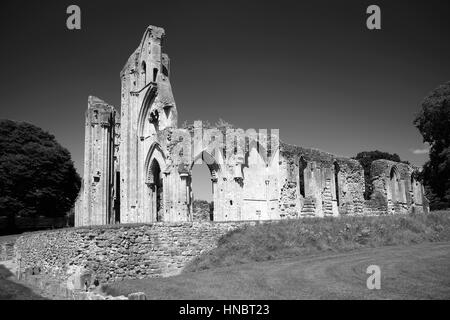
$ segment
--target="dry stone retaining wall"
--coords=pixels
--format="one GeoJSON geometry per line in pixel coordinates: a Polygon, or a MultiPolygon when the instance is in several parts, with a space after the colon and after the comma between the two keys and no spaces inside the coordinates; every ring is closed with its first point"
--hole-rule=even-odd
{"type": "Polygon", "coordinates": [[[87,286],[96,283],[105,283],[125,279],[136,279],[148,277],[167,276],[178,274],[189,261],[202,253],[215,247],[219,238],[228,232],[244,225],[254,223],[232,222],[221,223],[215,222],[185,222],[181,223],[161,223],[141,225],[127,225],[73,228],[27,234],[17,239],[15,247],[15,258],[18,268],[18,275],[44,273],[64,283],[71,282],[74,276],[84,280],[87,286]]]}

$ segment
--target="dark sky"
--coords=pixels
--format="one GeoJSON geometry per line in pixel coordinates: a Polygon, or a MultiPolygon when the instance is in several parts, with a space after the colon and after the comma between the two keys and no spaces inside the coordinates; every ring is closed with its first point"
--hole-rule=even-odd
{"type": "Polygon", "coordinates": [[[84,116],[88,95],[95,95],[114,105],[120,105],[120,84],[119,73],[129,56],[138,45],[147,25],[161,26],[166,29],[165,50],[171,59],[171,80],[179,115],[179,123],[200,119],[214,122],[220,118],[243,128],[279,128],[282,141],[308,147],[314,147],[340,155],[352,156],[361,151],[378,149],[399,154],[401,158],[420,165],[429,158],[427,154],[414,154],[424,148],[421,137],[412,122],[422,100],[432,89],[450,79],[450,9],[449,1],[360,1],[222,1],[78,1],[20,1],[2,1],[1,18],[1,108],[0,117],[31,122],[53,133],[59,142],[70,150],[78,170],[82,174],[84,126],[84,116]],[[66,8],[71,4],[79,4],[82,14],[82,30],[70,32],[66,27],[66,8]],[[370,31],[366,28],[366,9],[371,3],[381,6],[382,30],[370,31]]]}

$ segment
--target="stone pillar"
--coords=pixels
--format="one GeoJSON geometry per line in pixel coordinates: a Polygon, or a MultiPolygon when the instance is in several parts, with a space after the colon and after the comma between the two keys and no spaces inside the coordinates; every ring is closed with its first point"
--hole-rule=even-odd
{"type": "Polygon", "coordinates": [[[210,179],[212,183],[213,203],[214,208],[213,209],[213,220],[216,221],[222,221],[223,219],[222,213],[220,209],[220,204],[218,188],[218,181],[217,177],[214,177],[210,179]]]}
{"type": "Polygon", "coordinates": [[[84,225],[99,225],[108,223],[111,212],[111,185],[114,178],[111,176],[113,161],[114,139],[113,132],[115,113],[114,108],[98,98],[90,96],[88,102],[88,108],[86,113],[85,130],[85,150],[83,188],[83,194],[80,195],[82,204],[81,209],[76,210],[76,218],[77,226],[84,225]]]}
{"type": "Polygon", "coordinates": [[[188,181],[190,177],[189,173],[185,172],[186,173],[180,173],[181,182],[180,189],[180,193],[178,196],[181,203],[180,204],[179,211],[180,209],[182,215],[187,218],[188,221],[192,221],[193,218],[189,211],[188,207],[190,202],[189,190],[188,181]]]}

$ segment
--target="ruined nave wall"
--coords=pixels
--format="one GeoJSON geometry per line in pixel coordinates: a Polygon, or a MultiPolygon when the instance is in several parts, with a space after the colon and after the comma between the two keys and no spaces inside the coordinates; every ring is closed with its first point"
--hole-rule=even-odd
{"type": "Polygon", "coordinates": [[[206,141],[196,141],[196,137],[202,137],[204,129],[200,121],[197,125],[186,131],[192,140],[183,150],[183,142],[178,135],[179,131],[169,128],[158,133],[158,148],[152,152],[161,152],[160,162],[164,164],[164,184],[169,190],[164,201],[164,221],[188,221],[192,219],[192,204],[194,200],[192,186],[192,166],[199,161],[204,162],[210,170],[211,186],[213,192],[214,212],[213,217],[214,221],[271,220],[280,218],[278,210],[279,185],[278,181],[279,169],[279,153],[277,147],[269,158],[265,159],[258,151],[257,147],[254,143],[248,150],[244,151],[244,156],[240,157],[235,154],[226,156],[225,145],[220,145],[210,149],[206,141]],[[178,155],[181,150],[187,151],[191,153],[181,165],[178,155]]]}
{"type": "Polygon", "coordinates": [[[370,171],[370,176],[373,189],[370,199],[366,201],[366,211],[373,214],[416,213],[429,212],[429,208],[428,201],[425,196],[423,186],[419,180],[418,175],[418,169],[408,164],[385,160],[377,160],[372,163],[370,171]]]}
{"type": "Polygon", "coordinates": [[[281,190],[279,206],[282,218],[292,218],[312,216],[337,216],[343,214],[362,214],[364,203],[363,195],[364,189],[364,177],[363,170],[358,161],[333,155],[316,149],[304,148],[282,143],[280,150],[280,172],[281,190]]]}
{"type": "Polygon", "coordinates": [[[370,199],[364,199],[365,185],[365,178],[363,169],[357,160],[340,157],[318,150],[282,144],[280,162],[280,178],[282,182],[280,198],[280,210],[282,218],[292,218],[312,216],[336,216],[348,214],[380,215],[385,214],[429,212],[428,202],[424,194],[424,189],[418,178],[418,169],[408,164],[384,160],[377,160],[372,163],[370,174],[373,191],[370,199]]]}

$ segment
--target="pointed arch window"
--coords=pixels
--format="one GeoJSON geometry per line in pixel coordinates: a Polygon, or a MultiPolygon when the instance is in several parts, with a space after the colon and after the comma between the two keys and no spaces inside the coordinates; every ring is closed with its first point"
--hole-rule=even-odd
{"type": "Polygon", "coordinates": [[[337,205],[339,208],[340,203],[339,190],[339,174],[340,168],[337,162],[335,160],[334,165],[334,173],[335,185],[336,199],[337,205]]]}
{"type": "Polygon", "coordinates": [[[143,85],[144,86],[145,86],[147,82],[146,81],[146,65],[145,61],[142,61],[141,68],[141,77],[143,85]]]}
{"type": "Polygon", "coordinates": [[[305,197],[306,194],[305,189],[305,173],[304,175],[305,170],[307,167],[307,163],[303,157],[301,157],[299,163],[299,191],[301,196],[305,197]]]}

